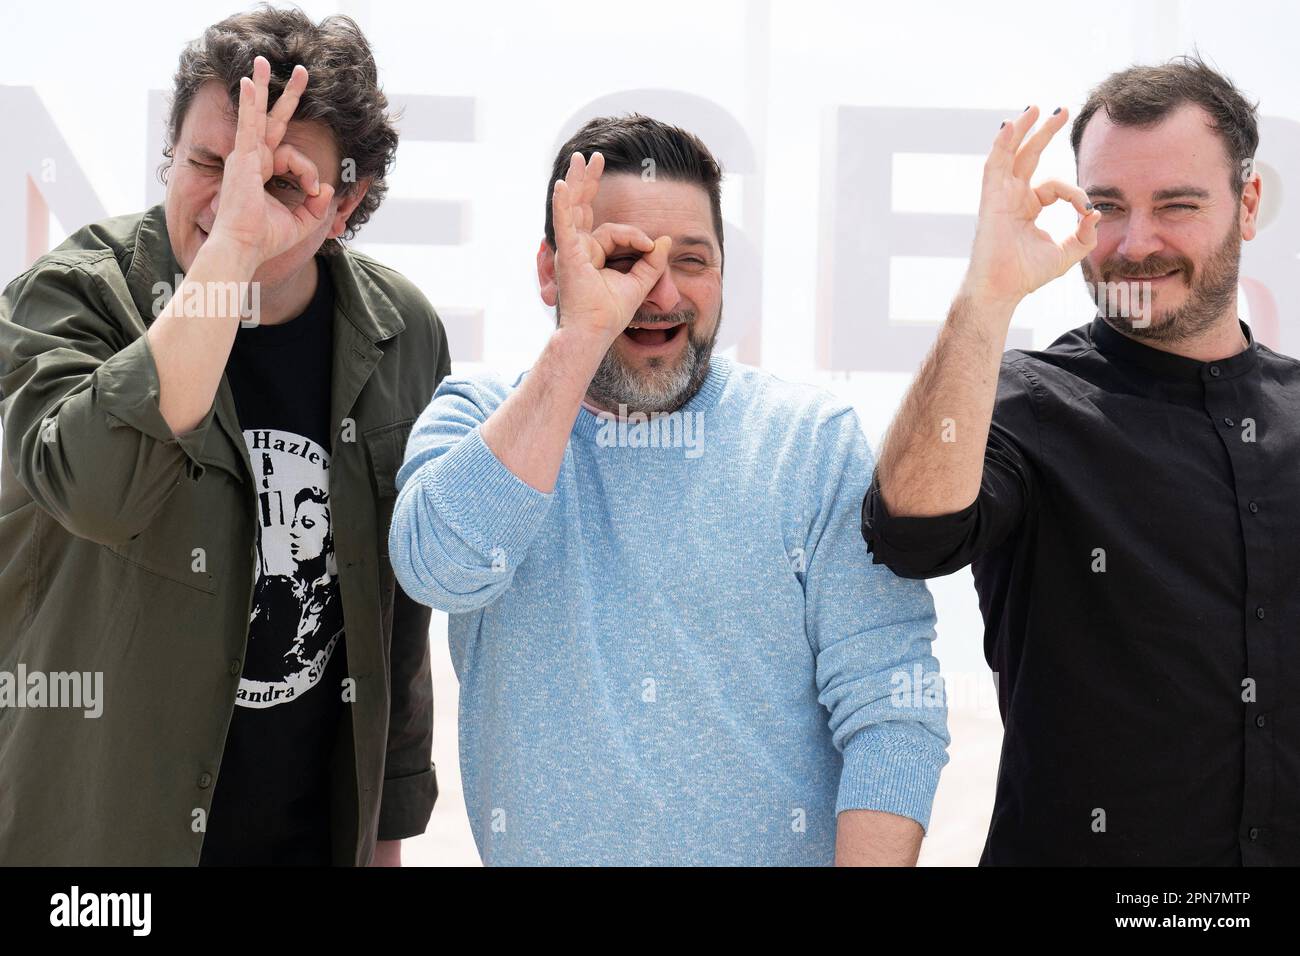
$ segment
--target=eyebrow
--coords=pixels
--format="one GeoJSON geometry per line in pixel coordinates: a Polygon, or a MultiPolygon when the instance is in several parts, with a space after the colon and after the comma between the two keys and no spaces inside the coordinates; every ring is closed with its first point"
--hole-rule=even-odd
{"type": "Polygon", "coordinates": [[[673,240],[673,247],[688,246],[704,246],[710,253],[714,253],[714,244],[708,237],[689,235],[673,240]]]}
{"type": "MultiPolygon", "coordinates": [[[[1207,190],[1188,185],[1183,185],[1157,190],[1152,195],[1153,201],[1161,201],[1178,198],[1185,198],[1210,199],[1210,194],[1207,190]]],[[[1117,187],[1103,185],[1087,187],[1085,191],[1090,198],[1113,199],[1123,200],[1125,198],[1122,190],[1117,187]]]]}

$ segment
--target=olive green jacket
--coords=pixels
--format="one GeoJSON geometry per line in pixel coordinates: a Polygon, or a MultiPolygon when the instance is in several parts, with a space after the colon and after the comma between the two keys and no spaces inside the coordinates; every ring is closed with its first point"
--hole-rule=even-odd
{"type": "MultiPolygon", "coordinates": [[[[48,689],[64,674],[103,675],[99,717],[27,693],[24,706],[0,706],[0,864],[197,864],[244,660],[254,579],[256,483],[226,377],[200,427],[176,439],[159,411],[159,378],[146,333],[180,271],[170,247],[162,207],[84,227],[8,286],[0,300],[0,405],[4,448],[0,461],[0,672],[47,675],[48,689]]],[[[362,254],[348,251],[327,258],[336,292],[332,376],[330,497],[352,696],[335,743],[331,811],[335,863],[365,865],[377,841],[418,835],[426,826],[438,791],[431,755],[433,705],[428,634],[429,611],[396,588],[386,543],[408,430],[450,368],[445,332],[434,310],[411,281],[362,254]]]]}

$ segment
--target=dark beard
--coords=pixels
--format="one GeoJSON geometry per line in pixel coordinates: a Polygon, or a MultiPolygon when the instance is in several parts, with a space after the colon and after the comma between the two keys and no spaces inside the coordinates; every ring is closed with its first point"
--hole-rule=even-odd
{"type": "MultiPolygon", "coordinates": [[[[1098,316],[1118,331],[1136,339],[1171,344],[1193,340],[1215,327],[1236,302],[1241,248],[1240,236],[1235,225],[1218,249],[1207,258],[1198,271],[1186,257],[1168,259],[1152,256],[1135,265],[1113,256],[1101,265],[1100,279],[1085,259],[1081,265],[1089,290],[1098,306],[1098,316]],[[1149,324],[1135,325],[1133,316],[1114,315],[1107,305],[1105,284],[1117,273],[1151,276],[1165,273],[1175,268],[1182,269],[1183,280],[1191,286],[1188,300],[1183,306],[1167,314],[1159,323],[1151,315],[1149,324]]],[[[1150,302],[1146,308],[1154,309],[1156,302],[1150,302]]]]}

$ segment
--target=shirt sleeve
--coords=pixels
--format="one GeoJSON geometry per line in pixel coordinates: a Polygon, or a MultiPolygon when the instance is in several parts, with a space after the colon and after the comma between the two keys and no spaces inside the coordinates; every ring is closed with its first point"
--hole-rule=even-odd
{"type": "Polygon", "coordinates": [[[889,514],[880,492],[876,473],[861,504],[861,534],[877,564],[883,564],[902,577],[924,579],[953,573],[995,548],[1018,531],[1035,495],[1035,478],[1028,450],[1039,446],[1035,395],[1041,390],[1036,379],[1023,362],[1003,361],[987,444],[980,491],[974,503],[956,513],[924,517],[900,517],[889,514]]]}
{"type": "Polygon", "coordinates": [[[215,402],[196,429],[175,437],[160,411],[158,370],[146,335],[131,338],[123,310],[134,307],[124,289],[116,290],[90,268],[55,260],[35,268],[12,282],[0,299],[0,397],[3,401],[4,451],[14,475],[33,500],[73,534],[103,544],[121,544],[142,532],[159,512],[178,483],[185,477],[197,480],[204,468],[197,459],[214,425],[215,402]]]}
{"type": "Polygon", "coordinates": [[[823,436],[818,455],[820,504],[809,531],[804,579],[806,627],[816,657],[815,668],[819,701],[827,708],[833,744],[844,754],[836,810],[872,809],[909,817],[926,829],[940,773],[948,758],[947,714],[938,662],[931,651],[936,619],[932,599],[923,582],[905,580],[869,560],[858,530],[859,505],[874,461],[853,409],[845,409],[818,427],[823,436]]]}
{"type": "Polygon", "coordinates": [[[509,587],[554,499],[554,493],[543,493],[529,486],[501,463],[481,437],[480,426],[510,393],[508,388],[496,380],[445,379],[411,431],[404,463],[397,476],[398,493],[389,536],[390,559],[397,579],[412,599],[448,613],[467,613],[489,605],[509,587]]]}

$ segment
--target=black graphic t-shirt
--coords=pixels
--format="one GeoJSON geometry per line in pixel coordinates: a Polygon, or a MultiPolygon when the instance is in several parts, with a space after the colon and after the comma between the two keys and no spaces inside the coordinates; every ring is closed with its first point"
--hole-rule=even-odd
{"type": "Polygon", "coordinates": [[[283,324],[239,328],[226,370],[257,484],[258,525],[253,597],[246,658],[199,862],[206,865],[328,864],[331,858],[329,765],[342,709],[342,683],[346,675],[342,608],[334,553],[329,491],[330,441],[329,429],[334,297],[327,267],[317,257],[318,288],[305,313],[283,324]]]}

